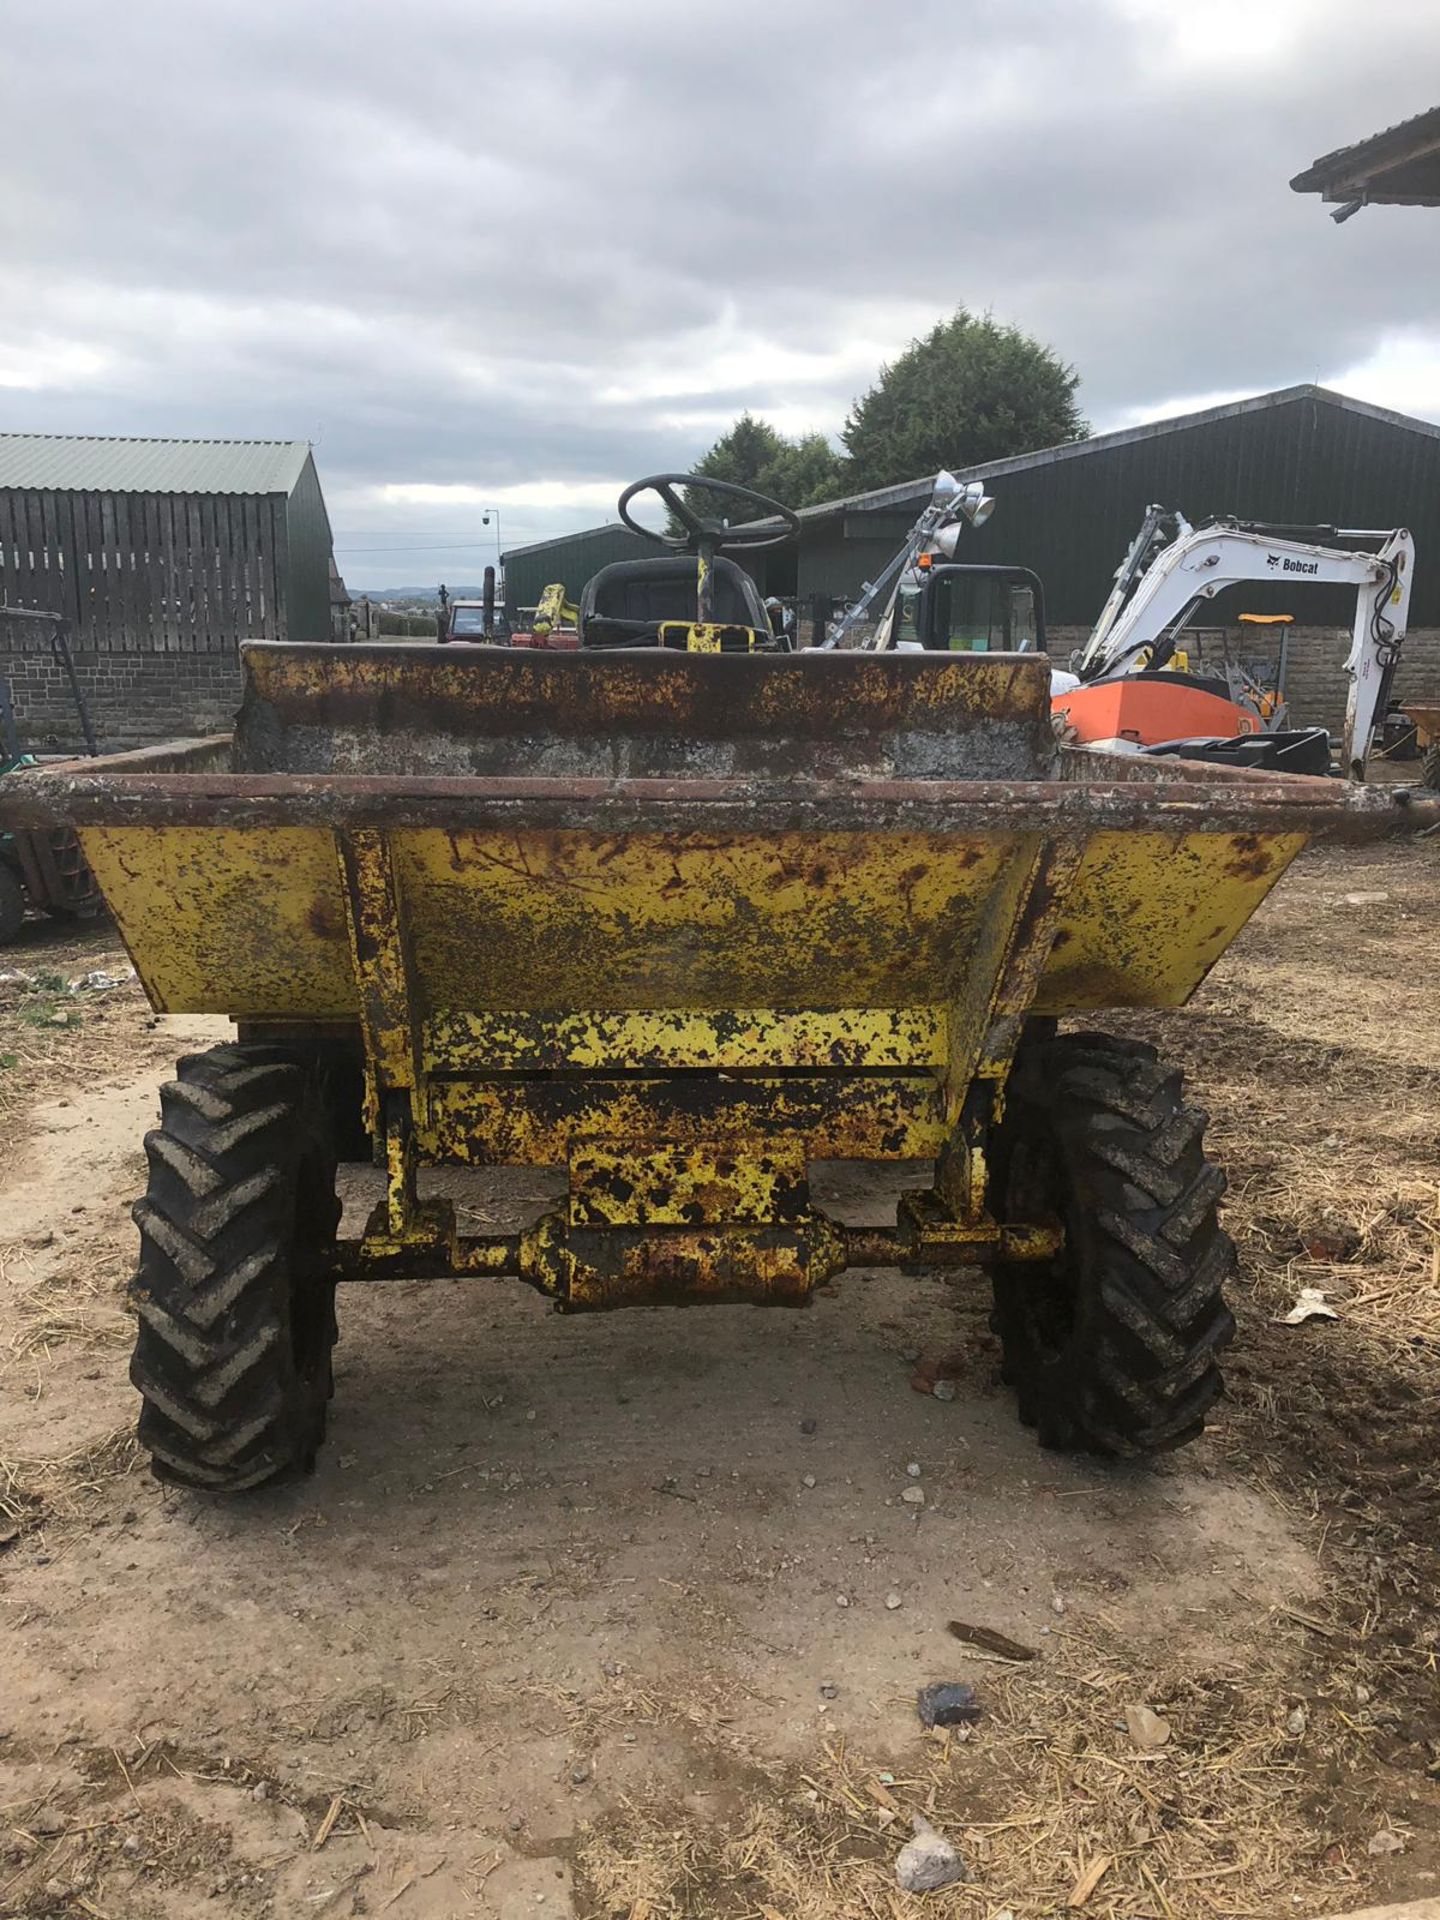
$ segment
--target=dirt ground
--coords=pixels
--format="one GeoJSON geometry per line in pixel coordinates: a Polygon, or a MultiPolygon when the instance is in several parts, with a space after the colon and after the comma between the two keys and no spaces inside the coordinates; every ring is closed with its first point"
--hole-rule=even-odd
{"type": "MultiPolygon", "coordinates": [[[[39,928],[1,959],[0,1067],[0,1915],[134,1916],[581,1916],[585,1920],[820,1920],[926,1912],[985,1920],[1079,1910],[1106,1920],[1315,1913],[1440,1888],[1440,1544],[1434,1403],[1440,1320],[1440,844],[1306,856],[1186,1012],[1113,1025],[1155,1039],[1184,1063],[1232,1180],[1227,1217],[1242,1253],[1229,1397],[1203,1442],[1156,1467],[1116,1467],[1041,1453],[998,1383],[982,1288],[853,1273],[805,1313],[659,1310],[565,1320],[513,1284],[414,1284],[343,1291],[332,1436],[313,1479],[226,1505],[161,1489],[133,1453],[125,1288],[156,1088],[174,1054],[223,1035],[221,1022],[151,1018],[135,984],[66,986],[125,965],[105,928],[76,942],[39,928]],[[954,1838],[971,1867],[966,1884],[921,1898],[895,1891],[892,1861],[918,1809],[954,1838]],[[926,1735],[914,1691],[934,1679],[971,1681],[984,1709],[972,1729],[926,1735]],[[950,1620],[995,1628],[1037,1655],[1009,1664],[948,1634],[950,1620]],[[1303,1285],[1324,1290],[1340,1318],[1277,1324],[1303,1285]],[[1140,1751],[1125,1712],[1146,1705],[1171,1729],[1163,1747],[1140,1751]],[[942,1355],[960,1390],[951,1401],[920,1391],[942,1355]]],[[[850,1218],[884,1204],[887,1185],[836,1168],[827,1195],[850,1218]]],[[[547,1181],[464,1196],[496,1222],[536,1208],[547,1181]]]]}

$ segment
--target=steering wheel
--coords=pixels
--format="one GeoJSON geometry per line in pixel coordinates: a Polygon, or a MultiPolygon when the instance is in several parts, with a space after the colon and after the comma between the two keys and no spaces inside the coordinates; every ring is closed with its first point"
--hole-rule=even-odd
{"type": "Polygon", "coordinates": [[[677,551],[715,552],[735,548],[754,550],[779,544],[799,534],[800,524],[797,513],[751,488],[693,473],[661,473],[644,478],[628,486],[617,501],[620,521],[635,533],[677,551]],[[780,532],[753,529],[746,522],[732,528],[719,518],[707,518],[697,513],[677,487],[694,486],[757,506],[786,523],[780,532]],[[639,494],[652,490],[687,531],[679,536],[645,527],[630,516],[629,503],[639,494]]]}

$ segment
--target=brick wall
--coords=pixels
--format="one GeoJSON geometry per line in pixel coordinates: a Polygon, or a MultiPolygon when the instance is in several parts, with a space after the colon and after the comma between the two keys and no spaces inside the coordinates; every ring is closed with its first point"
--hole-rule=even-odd
{"type": "MultiPolygon", "coordinates": [[[[1286,681],[1291,726],[1323,726],[1337,736],[1343,729],[1348,687],[1344,664],[1352,644],[1349,630],[1290,627],[1286,681]]],[[[1440,629],[1413,629],[1407,635],[1393,695],[1402,705],[1407,699],[1440,701],[1440,629]]],[[[1228,630],[1236,658],[1257,659],[1274,658],[1276,628],[1256,630],[1263,636],[1257,640],[1238,628],[1228,630]]],[[[1058,666],[1067,664],[1071,651],[1083,643],[1089,630],[1054,626],[1048,636],[1049,651],[1058,666]]],[[[1213,628],[1187,635],[1186,646],[1192,660],[1223,659],[1221,635],[1213,628]]]]}
{"type": "MultiPolygon", "coordinates": [[[[223,653],[74,653],[73,660],[101,751],[118,751],[180,737],[229,731],[240,701],[241,679],[238,649],[223,653]]],[[[84,751],[84,741],[63,666],[48,650],[25,650],[6,661],[21,742],[32,751],[84,751]]]]}

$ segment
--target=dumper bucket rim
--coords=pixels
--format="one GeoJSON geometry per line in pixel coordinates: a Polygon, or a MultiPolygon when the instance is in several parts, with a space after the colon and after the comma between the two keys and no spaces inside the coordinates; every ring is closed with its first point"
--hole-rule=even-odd
{"type": "Polygon", "coordinates": [[[311,827],[333,830],[412,828],[680,833],[880,832],[1088,834],[1105,830],[1160,833],[1300,832],[1315,838],[1361,842],[1440,825],[1440,798],[1415,789],[1355,786],[1338,780],[1196,765],[1176,774],[1121,756],[1089,755],[1082,748],[1067,755],[1079,778],[1035,781],[532,778],[241,774],[142,770],[135,754],[109,772],[104,761],[68,762],[10,775],[0,791],[0,826],[311,827]],[[1121,778],[1089,777],[1114,770],[1121,778]]]}

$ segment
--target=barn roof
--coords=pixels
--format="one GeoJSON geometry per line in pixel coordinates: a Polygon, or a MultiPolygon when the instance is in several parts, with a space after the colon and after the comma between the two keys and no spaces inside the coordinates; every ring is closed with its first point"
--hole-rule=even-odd
{"type": "Polygon", "coordinates": [[[1296,192],[1319,192],[1326,201],[1355,201],[1409,205],[1440,205],[1440,106],[1414,116],[1370,137],[1324,155],[1290,181],[1296,192]]]}
{"type": "Polygon", "coordinates": [[[541,554],[547,550],[567,547],[576,542],[600,537],[618,535],[639,539],[619,521],[611,520],[599,525],[552,536],[508,549],[501,555],[502,563],[511,559],[541,554]]]}
{"type": "MultiPolygon", "coordinates": [[[[1251,414],[1262,413],[1310,400],[1340,411],[1357,414],[1425,437],[1440,438],[1440,425],[1402,414],[1313,383],[1304,383],[1177,415],[973,466],[956,466],[951,470],[962,483],[974,479],[986,481],[1071,461],[1085,461],[1105,452],[1251,414]]],[[[889,509],[920,509],[933,491],[935,477],[932,473],[900,484],[820,502],[797,510],[801,523],[811,523],[843,515],[889,509]]]]}
{"type": "Polygon", "coordinates": [[[0,433],[0,487],[31,490],[248,495],[290,494],[311,454],[305,441],[138,438],[0,433]]]}

